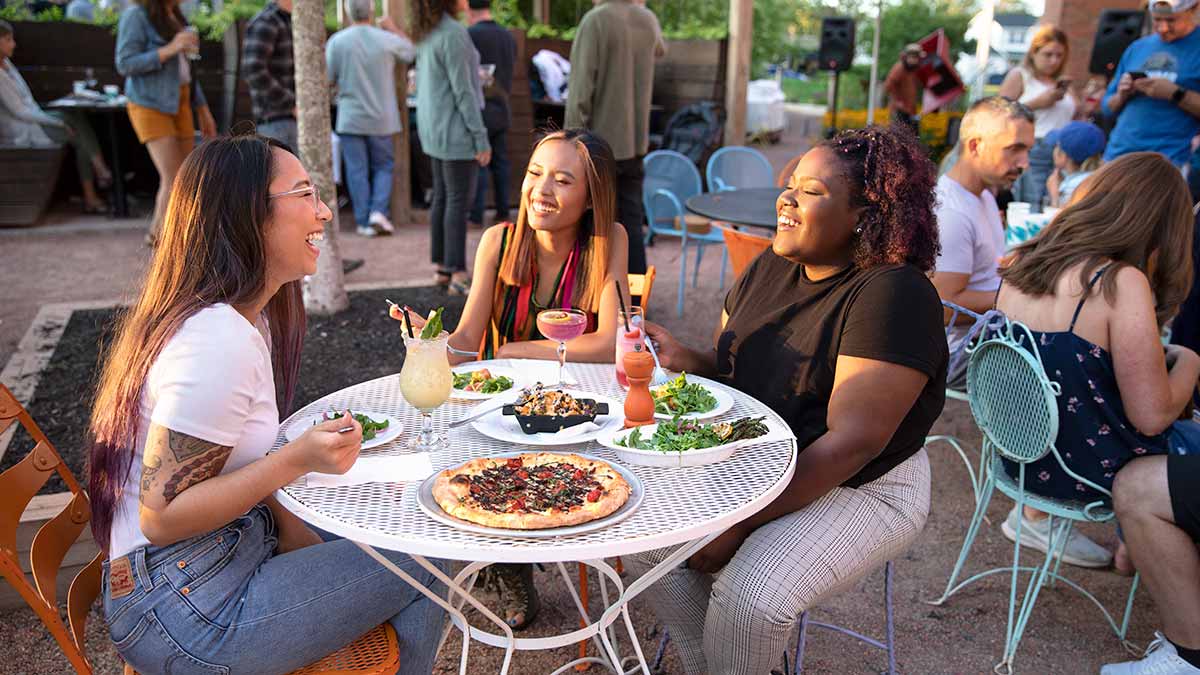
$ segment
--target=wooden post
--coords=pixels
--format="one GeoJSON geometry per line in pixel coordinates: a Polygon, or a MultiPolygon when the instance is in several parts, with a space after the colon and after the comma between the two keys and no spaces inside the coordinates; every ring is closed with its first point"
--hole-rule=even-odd
{"type": "Polygon", "coordinates": [[[724,137],[724,145],[741,145],[745,144],[746,128],[746,99],[751,61],[751,49],[753,37],[753,7],[752,0],[730,0],[730,15],[726,83],[726,121],[724,137]]]}
{"type": "Polygon", "coordinates": [[[549,24],[550,20],[550,0],[533,0],[533,17],[535,23],[549,24]]]}
{"type": "MultiPolygon", "coordinates": [[[[410,117],[407,101],[409,64],[402,63],[396,66],[395,77],[397,102],[399,107],[401,131],[393,137],[394,151],[394,164],[390,214],[391,220],[397,227],[412,223],[412,208],[409,123],[410,117]]],[[[408,0],[387,0],[384,4],[385,14],[402,27],[407,26],[408,0]]]]}

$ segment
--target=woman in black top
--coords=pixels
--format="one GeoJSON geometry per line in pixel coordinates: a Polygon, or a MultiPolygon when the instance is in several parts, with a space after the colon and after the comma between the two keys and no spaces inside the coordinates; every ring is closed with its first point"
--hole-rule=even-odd
{"type": "MultiPolygon", "coordinates": [[[[948,356],[938,295],[926,275],[936,259],[938,243],[934,206],[935,169],[909,131],[872,127],[844,132],[804,154],[777,203],[778,227],[774,244],[751,264],[727,296],[715,349],[699,351],[681,345],[659,326],[647,325],[665,367],[718,378],[766,403],[789,423],[801,448],[793,480],[781,495],[761,511],[726,531],[649,589],[653,606],[677,645],[687,673],[765,673],[777,666],[797,616],[820,599],[834,594],[910,545],[923,527],[929,510],[929,467],[922,441],[942,409],[948,356]]],[[[663,559],[669,550],[640,555],[634,564],[643,567],[663,559]]]]}

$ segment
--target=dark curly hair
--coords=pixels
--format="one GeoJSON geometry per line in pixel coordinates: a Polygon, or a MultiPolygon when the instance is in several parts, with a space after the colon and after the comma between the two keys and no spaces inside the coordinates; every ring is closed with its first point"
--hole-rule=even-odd
{"type": "Polygon", "coordinates": [[[456,0],[412,0],[409,4],[409,34],[414,43],[419,43],[435,29],[445,14],[455,15],[457,4],[456,0]]]}
{"type": "Polygon", "coordinates": [[[866,128],[844,131],[818,145],[830,150],[841,160],[849,189],[851,206],[864,208],[857,225],[860,230],[855,239],[854,260],[860,270],[884,264],[912,264],[925,273],[933,269],[940,248],[936,219],[934,214],[936,169],[913,133],[904,127],[872,125],[866,128]]]}

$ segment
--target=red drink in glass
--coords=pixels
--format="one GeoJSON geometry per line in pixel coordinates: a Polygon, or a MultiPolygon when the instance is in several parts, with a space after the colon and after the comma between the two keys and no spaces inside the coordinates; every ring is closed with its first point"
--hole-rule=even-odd
{"type": "Polygon", "coordinates": [[[587,316],[582,310],[574,309],[548,309],[540,312],[536,320],[539,332],[546,338],[558,342],[557,354],[559,363],[558,387],[566,386],[563,376],[566,358],[566,342],[580,336],[585,332],[587,323],[587,316]]]}
{"type": "Polygon", "coordinates": [[[623,358],[624,354],[634,350],[635,346],[644,342],[644,337],[641,326],[644,315],[643,307],[633,306],[626,312],[619,310],[618,321],[618,327],[615,343],[615,369],[617,382],[624,389],[628,389],[629,385],[624,369],[623,358]],[[628,324],[630,331],[624,330],[628,324]]]}

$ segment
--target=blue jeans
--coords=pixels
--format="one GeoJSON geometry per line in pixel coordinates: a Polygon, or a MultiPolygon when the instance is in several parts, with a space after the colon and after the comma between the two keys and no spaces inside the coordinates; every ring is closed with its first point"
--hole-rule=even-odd
{"type": "Polygon", "coordinates": [[[507,129],[495,132],[489,132],[489,140],[492,150],[491,161],[487,167],[480,167],[475,194],[475,200],[468,219],[473,223],[482,223],[488,184],[489,174],[491,179],[496,213],[496,222],[506,222],[509,218],[508,186],[510,178],[510,166],[506,144],[507,129]]]}
{"type": "Polygon", "coordinates": [[[361,227],[367,226],[371,211],[388,214],[393,180],[394,148],[392,136],[371,136],[339,134],[345,173],[344,180],[352,202],[356,224],[361,227]]]}
{"type": "Polygon", "coordinates": [[[467,271],[466,248],[466,223],[470,201],[474,198],[479,166],[475,160],[443,160],[431,157],[433,176],[433,195],[430,210],[431,232],[431,261],[442,271],[452,273],[467,271]]]}
{"type": "Polygon", "coordinates": [[[1046,187],[1046,182],[1054,168],[1053,159],[1053,146],[1039,138],[1029,153],[1029,166],[1013,186],[1014,197],[1019,201],[1031,203],[1031,213],[1041,213],[1043,199],[1047,192],[1046,187]]]}
{"type": "MultiPolygon", "coordinates": [[[[286,673],[318,660],[349,643],[386,620],[393,624],[400,640],[401,673],[427,675],[432,669],[445,616],[443,610],[347,540],[332,541],[276,556],[275,525],[268,509],[261,505],[221,529],[164,547],[146,546],[128,554],[133,580],[133,590],[119,599],[109,597],[109,561],[104,564],[102,596],[111,638],[122,657],[140,673],[171,673],[175,675],[252,673],[259,674],[286,673]]],[[[407,555],[388,553],[388,558],[427,586],[434,578],[407,555]]]]}
{"type": "Polygon", "coordinates": [[[257,133],[263,136],[271,138],[285,144],[298,158],[300,153],[298,142],[298,128],[296,119],[284,118],[258,124],[256,128],[257,133]]]}

